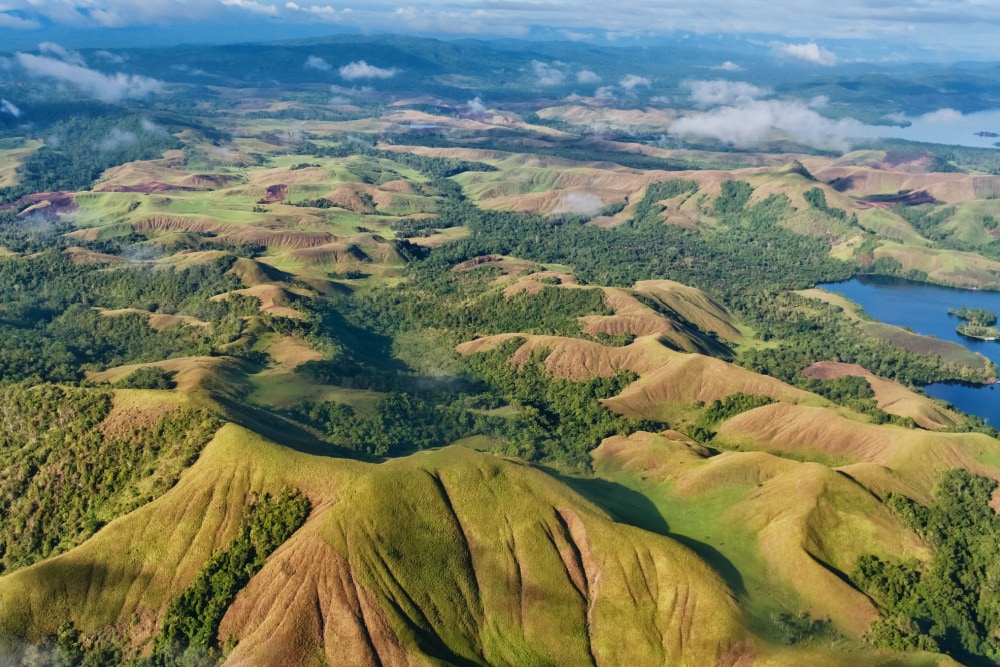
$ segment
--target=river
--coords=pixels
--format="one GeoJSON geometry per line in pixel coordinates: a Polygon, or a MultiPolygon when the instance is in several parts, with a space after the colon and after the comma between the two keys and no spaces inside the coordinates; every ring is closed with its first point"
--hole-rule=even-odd
{"type": "MultiPolygon", "coordinates": [[[[1000,364],[1000,342],[979,341],[963,337],[954,330],[962,321],[948,314],[948,310],[962,307],[981,308],[1000,313],[1000,293],[948,288],[891,278],[865,277],[842,283],[819,285],[828,291],[842,294],[860,305],[872,317],[883,322],[908,328],[917,333],[955,342],[1000,364]]],[[[948,401],[964,412],[979,416],[994,426],[1000,426],[1000,385],[978,386],[944,383],[935,383],[924,388],[933,397],[948,401]]]]}

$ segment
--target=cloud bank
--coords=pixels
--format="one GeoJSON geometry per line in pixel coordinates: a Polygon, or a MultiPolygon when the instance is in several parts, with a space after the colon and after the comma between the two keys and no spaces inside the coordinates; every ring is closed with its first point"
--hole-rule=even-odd
{"type": "Polygon", "coordinates": [[[131,75],[120,72],[113,74],[105,74],[81,65],[54,58],[17,52],[15,56],[16,62],[30,74],[37,77],[47,78],[75,86],[86,94],[104,102],[111,103],[126,99],[140,98],[160,91],[163,85],[160,81],[140,75],[131,75]]]}
{"type": "Polygon", "coordinates": [[[753,147],[775,132],[781,132],[798,142],[819,148],[845,150],[849,148],[849,137],[861,135],[862,123],[852,119],[831,120],[822,116],[802,100],[772,99],[768,100],[744,100],[734,105],[721,107],[705,112],[683,117],[675,121],[670,128],[670,133],[674,135],[712,139],[741,148],[753,147]]]}
{"type": "Polygon", "coordinates": [[[693,102],[700,107],[707,107],[723,105],[729,105],[768,96],[770,91],[746,82],[719,80],[699,80],[683,82],[683,86],[687,89],[693,102]]]}
{"type": "Polygon", "coordinates": [[[583,84],[590,84],[599,83],[602,79],[599,75],[592,71],[587,69],[582,69],[577,74],[577,82],[583,84]]]}

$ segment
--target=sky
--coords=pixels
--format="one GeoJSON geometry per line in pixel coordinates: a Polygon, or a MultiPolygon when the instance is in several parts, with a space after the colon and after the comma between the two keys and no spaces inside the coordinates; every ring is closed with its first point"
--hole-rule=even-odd
{"type": "Polygon", "coordinates": [[[448,37],[558,37],[578,41],[626,43],[684,32],[742,37],[770,35],[816,44],[835,55],[837,44],[850,41],[855,52],[866,45],[881,59],[953,61],[966,59],[1000,61],[998,0],[725,0],[618,0],[614,2],[581,0],[297,0],[0,0],[0,50],[13,49],[55,37],[76,47],[125,46],[153,42],[242,41],[315,35],[337,32],[387,32],[448,37]],[[127,44],[130,36],[138,44],[127,44]]]}

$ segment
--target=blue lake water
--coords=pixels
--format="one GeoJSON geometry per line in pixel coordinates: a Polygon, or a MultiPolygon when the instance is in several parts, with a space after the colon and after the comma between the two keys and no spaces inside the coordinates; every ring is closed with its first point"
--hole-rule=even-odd
{"type": "MultiPolygon", "coordinates": [[[[948,313],[948,309],[964,307],[981,308],[1000,313],[1000,293],[947,288],[888,278],[861,278],[842,283],[821,285],[826,290],[842,294],[862,306],[867,313],[879,321],[908,328],[917,333],[955,342],[1000,364],[1000,342],[979,341],[963,337],[954,330],[962,322],[948,313]]],[[[1000,384],[982,387],[958,384],[935,383],[924,388],[929,395],[950,402],[964,412],[977,415],[993,426],[1000,426],[1000,384]]]]}
{"type": "Polygon", "coordinates": [[[968,114],[961,114],[951,110],[946,109],[921,116],[901,118],[909,123],[908,127],[891,126],[864,126],[851,133],[860,138],[872,138],[881,137],[905,139],[915,141],[986,148],[995,148],[1000,141],[1000,137],[976,136],[981,132],[1000,134],[1000,110],[991,110],[968,114]]]}

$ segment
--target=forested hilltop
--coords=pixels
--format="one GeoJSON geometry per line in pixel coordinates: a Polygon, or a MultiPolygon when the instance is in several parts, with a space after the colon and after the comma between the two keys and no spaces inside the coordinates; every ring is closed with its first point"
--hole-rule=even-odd
{"type": "MultiPolygon", "coordinates": [[[[873,321],[859,306],[818,286],[868,274],[979,289],[1000,289],[1000,179],[995,151],[902,142],[841,146],[776,131],[745,147],[674,132],[676,118],[703,113],[691,84],[706,55],[654,69],[627,50],[347,37],[276,45],[144,51],[70,54],[101,78],[121,70],[156,81],[143,96],[99,94],[67,84],[42,100],[29,93],[37,81],[14,65],[0,75],[0,94],[19,114],[0,115],[0,558],[0,662],[31,665],[400,664],[757,664],[1000,664],[1000,601],[990,558],[1000,530],[992,505],[1000,473],[1000,432],[921,391],[935,381],[994,382],[997,366],[960,346],[873,321]],[[613,95],[582,94],[575,72],[586,69],[610,83],[628,75],[649,78],[613,95]],[[333,64],[363,61],[383,73],[350,88],[333,64]],[[551,70],[565,73],[558,86],[538,83],[551,70]]],[[[835,98],[870,119],[884,112],[884,97],[858,83],[835,98]]],[[[937,99],[900,70],[893,75],[915,109],[937,99]]],[[[792,73],[787,94],[835,85],[792,73]]]]}

